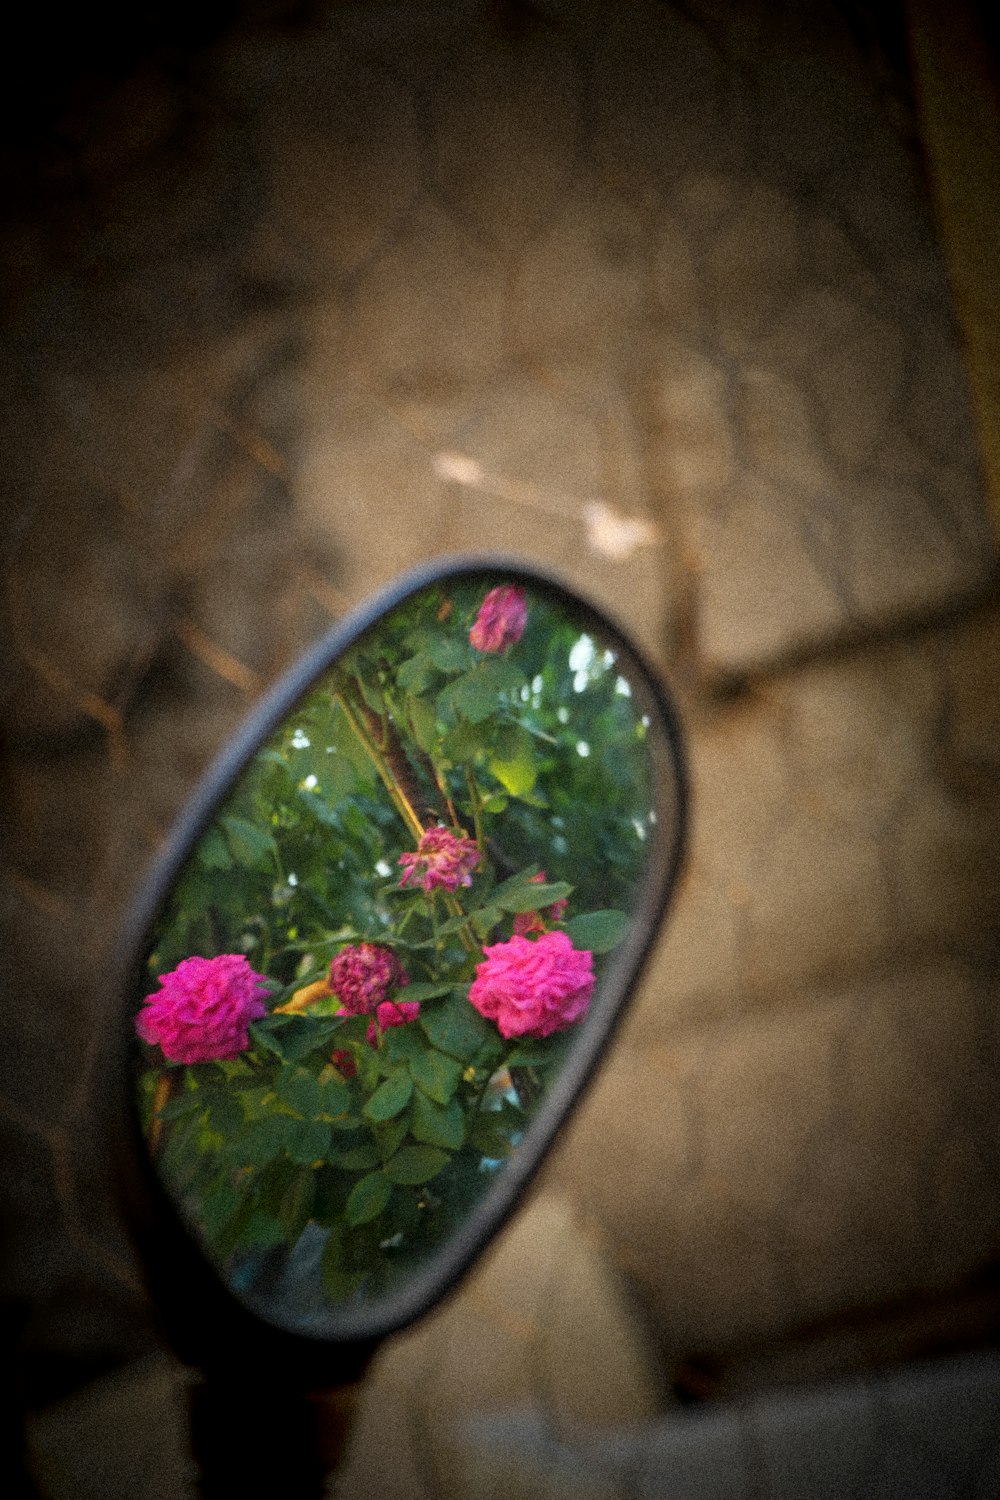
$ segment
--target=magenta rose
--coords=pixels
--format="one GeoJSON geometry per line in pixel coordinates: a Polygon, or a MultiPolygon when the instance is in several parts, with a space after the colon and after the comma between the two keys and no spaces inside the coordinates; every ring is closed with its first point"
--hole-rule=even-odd
{"type": "Polygon", "coordinates": [[[527,610],[523,589],[515,586],[503,585],[490,590],[485,597],[469,634],[470,643],[480,652],[496,653],[520,640],[526,626],[527,610]]]}
{"type": "Polygon", "coordinates": [[[209,959],[193,956],[159,979],[160,989],[144,999],[145,1008],[135,1018],[136,1033],[149,1044],[159,1044],[166,1059],[188,1064],[233,1058],[250,1046],[248,1025],[266,1014],[264,998],[269,992],[264,977],[254,972],[245,956],[229,954],[209,959]]]}
{"type": "Polygon", "coordinates": [[[420,1010],[419,1002],[387,1001],[377,1007],[375,1020],[370,1023],[366,1035],[370,1045],[377,1046],[379,1034],[387,1029],[403,1025],[417,1018],[420,1010]]]}
{"type": "Polygon", "coordinates": [[[393,951],[380,945],[366,942],[344,948],[331,962],[329,985],[349,1015],[371,1014],[384,1001],[391,990],[408,985],[409,978],[393,951]]]}
{"type": "Polygon", "coordinates": [[[472,885],[472,873],[481,858],[475,841],[465,836],[463,829],[456,833],[440,824],[427,830],[421,837],[416,851],[402,854],[398,863],[405,868],[399,885],[419,884],[426,893],[438,885],[452,893],[459,886],[467,887],[472,885]]]}
{"type": "Polygon", "coordinates": [[[505,1039],[520,1036],[542,1038],[577,1023],[586,1014],[594,988],[592,952],[574,949],[565,931],[546,932],[533,941],[521,936],[484,948],[484,960],[477,965],[476,976],[469,990],[469,1000],[485,1019],[493,1020],[505,1039]]]}

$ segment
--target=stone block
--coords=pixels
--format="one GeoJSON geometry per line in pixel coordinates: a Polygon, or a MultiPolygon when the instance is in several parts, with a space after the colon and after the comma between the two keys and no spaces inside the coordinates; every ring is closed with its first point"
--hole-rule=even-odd
{"type": "Polygon", "coordinates": [[[764,182],[735,185],[723,216],[710,240],[705,265],[706,294],[712,308],[713,323],[721,347],[731,354],[743,354],[773,326],[780,313],[799,292],[802,279],[802,257],[799,228],[799,213],[795,200],[764,182]]]}
{"type": "Polygon", "coordinates": [[[810,667],[687,721],[692,787],[692,822],[688,869],[628,1025],[645,1028],[660,1042],[717,1018],[780,1005],[801,988],[898,962],[900,956],[958,942],[982,953],[990,947],[1000,893],[995,847],[1000,827],[1000,779],[995,748],[998,707],[991,681],[997,643],[997,611],[988,609],[936,632],[810,667]]]}
{"type": "Polygon", "coordinates": [[[353,604],[400,572],[444,548],[447,542],[447,509],[443,484],[433,465],[433,452],[379,399],[350,388],[332,392],[322,421],[313,422],[302,438],[294,488],[297,521],[306,535],[322,538],[331,555],[332,574],[338,587],[353,604]]]}
{"type": "Polygon", "coordinates": [[[743,160],[745,102],[738,84],[705,31],[683,14],[642,4],[619,8],[606,17],[599,43],[600,66],[593,79],[597,116],[594,149],[601,178],[637,201],[650,203],[688,171],[726,171],[743,160]]]}
{"type": "Polygon", "coordinates": [[[993,1101],[999,1060],[994,1021],[997,982],[989,963],[940,958],[899,970],[891,978],[857,980],[852,986],[805,995],[778,1013],[707,1026],[670,1045],[658,1044],[633,1023],[565,1135],[549,1173],[597,1217],[651,1311],[666,1349],[704,1352],[774,1337],[845,1311],[865,1309],[904,1294],[937,1294],[990,1264],[1000,1249],[1000,1195],[995,1182],[1000,1143],[993,1101]]]}
{"type": "Polygon", "coordinates": [[[465,388],[494,374],[504,355],[503,287],[495,258],[483,250],[474,236],[432,202],[422,202],[410,213],[398,234],[365,268],[355,287],[350,332],[351,368],[364,374],[374,388],[408,393],[415,388],[465,388]]]}
{"type": "Polygon", "coordinates": [[[331,279],[355,275],[402,226],[419,192],[421,142],[414,99],[399,77],[357,47],[345,46],[336,33],[329,33],[308,49],[299,49],[269,80],[262,108],[262,132],[271,191],[267,215],[284,244],[285,255],[308,282],[324,284],[331,279]]]}
{"type": "MultiPolygon", "coordinates": [[[[579,350],[593,363],[614,369],[629,358],[642,308],[641,276],[645,225],[633,205],[585,174],[566,187],[551,208],[551,223],[518,251],[510,318],[518,348],[533,366],[550,366],[579,350]]],[[[669,297],[670,270],[663,272],[664,296],[669,297]]]]}
{"type": "Polygon", "coordinates": [[[513,251],[535,236],[555,215],[574,172],[581,131],[578,72],[573,53],[555,28],[529,27],[513,45],[473,28],[449,46],[432,95],[430,119],[430,148],[433,178],[443,198],[458,219],[491,246],[513,251]]]}

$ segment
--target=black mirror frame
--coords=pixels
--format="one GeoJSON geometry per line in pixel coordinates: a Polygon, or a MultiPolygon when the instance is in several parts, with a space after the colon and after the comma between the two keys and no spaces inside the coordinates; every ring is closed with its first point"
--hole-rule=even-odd
{"type": "Polygon", "coordinates": [[[245,1370],[249,1362],[302,1389],[350,1380],[361,1370],[380,1341],[423,1315],[454,1287],[513,1212],[571,1108],[591,1078],[622,1016],[623,1002],[641,975],[678,878],[686,843],[688,816],[687,772],[678,717],[669,696],[637,648],[606,614],[552,575],[501,555],[442,559],[413,570],[339,622],[280,679],[252,711],[198,785],[148,875],[127,920],[110,991],[115,1028],[105,1057],[106,1138],[127,1222],[144,1265],[147,1284],[163,1319],[165,1336],[185,1362],[202,1367],[245,1370]],[[670,780],[671,826],[656,821],[648,871],[630,929],[609,970],[575,1047],[526,1132],[524,1142],[467,1221],[418,1276],[365,1313],[347,1312],[336,1331],[319,1336],[277,1325],[236,1297],[191,1236],[149,1161],[134,1101],[134,1034],[131,1025],[153,925],[176,878],[217,809],[255,753],[322,673],[394,608],[431,584],[466,581],[476,576],[489,586],[502,582],[520,584],[552,602],[568,605],[581,625],[622,657],[663,726],[662,764],[654,765],[655,785],[670,780]]]}

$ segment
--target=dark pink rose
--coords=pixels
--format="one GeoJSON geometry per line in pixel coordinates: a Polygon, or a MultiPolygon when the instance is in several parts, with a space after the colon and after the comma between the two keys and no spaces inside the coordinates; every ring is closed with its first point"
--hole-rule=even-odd
{"type": "Polygon", "coordinates": [[[391,990],[405,986],[410,980],[392,949],[368,942],[346,947],[333,959],[330,969],[330,986],[346,1011],[353,1015],[370,1014],[385,999],[391,990]]]}
{"type": "MultiPolygon", "coordinates": [[[[546,928],[540,911],[515,913],[513,928],[514,935],[524,936],[532,932],[544,932],[546,928]]],[[[560,922],[568,905],[568,898],[560,898],[542,910],[548,914],[548,921],[560,922]]],[[[547,876],[543,870],[530,878],[530,883],[547,884],[547,876]]]]}
{"type": "Polygon", "coordinates": [[[405,1024],[415,1019],[419,1015],[420,1007],[419,1002],[388,1001],[379,1005],[376,1012],[376,1020],[370,1023],[367,1032],[367,1040],[373,1046],[377,1046],[379,1034],[387,1029],[405,1024]]]}
{"type": "Polygon", "coordinates": [[[210,959],[195,956],[182,961],[175,970],[159,978],[160,989],[144,999],[145,1008],[135,1018],[136,1031],[146,1043],[159,1044],[167,1060],[190,1063],[234,1058],[250,1046],[248,1025],[266,1014],[264,998],[269,991],[264,977],[253,971],[244,955],[223,955],[210,959]]]}
{"type": "Polygon", "coordinates": [[[451,893],[459,886],[467,887],[472,885],[472,873],[481,858],[475,841],[466,837],[462,829],[457,834],[440,824],[427,830],[420,838],[417,851],[402,854],[398,862],[405,869],[399,885],[419,884],[426,893],[438,885],[451,893]]]}
{"type": "Polygon", "coordinates": [[[356,1075],[357,1070],[356,1059],[351,1051],[347,1049],[335,1049],[331,1055],[331,1061],[337,1068],[346,1080],[356,1075]]]}
{"type": "Polygon", "coordinates": [[[524,591],[517,586],[503,585],[490,590],[485,597],[469,634],[470,642],[478,651],[496,653],[520,640],[526,626],[527,612],[524,591]]]}
{"type": "Polygon", "coordinates": [[[521,935],[485,948],[469,993],[469,1001],[487,1019],[494,1021],[503,1037],[544,1037],[577,1023],[586,1014],[594,988],[592,952],[574,949],[568,935],[562,931],[546,932],[533,941],[521,935]]]}

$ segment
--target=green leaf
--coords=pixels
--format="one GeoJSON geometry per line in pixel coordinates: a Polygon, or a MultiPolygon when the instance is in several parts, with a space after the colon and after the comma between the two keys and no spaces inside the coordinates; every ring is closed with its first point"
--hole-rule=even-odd
{"type": "Polygon", "coordinates": [[[407,1134],[409,1127],[409,1112],[386,1123],[373,1127],[377,1146],[381,1160],[386,1161],[394,1154],[407,1134]]]}
{"type": "Polygon", "coordinates": [[[461,718],[453,729],[446,736],[443,747],[446,754],[451,760],[460,764],[474,761],[479,753],[487,747],[486,736],[488,732],[477,724],[472,724],[461,718]]]}
{"type": "Polygon", "coordinates": [[[524,674],[508,657],[499,654],[486,656],[480,663],[480,674],[494,695],[518,693],[526,681],[524,674]]]}
{"type": "Polygon", "coordinates": [[[383,1033],[383,1044],[389,1057],[394,1062],[402,1062],[415,1056],[426,1047],[426,1040],[418,1028],[408,1023],[387,1030],[383,1033]]]}
{"type": "Polygon", "coordinates": [[[332,1133],[330,1125],[321,1121],[311,1120],[298,1122],[286,1138],[285,1148],[291,1160],[302,1165],[309,1165],[325,1158],[330,1147],[332,1133]]]}
{"type": "Polygon", "coordinates": [[[408,692],[416,694],[424,692],[434,672],[434,665],[429,655],[424,652],[419,652],[400,664],[396,673],[396,679],[399,686],[408,692]]]}
{"type": "Polygon", "coordinates": [[[254,869],[273,870],[277,851],[275,840],[269,830],[245,819],[229,815],[219,819],[225,830],[232,855],[237,864],[254,869]]]}
{"type": "Polygon", "coordinates": [[[246,1126],[227,1148],[226,1154],[228,1158],[241,1165],[264,1165],[273,1161],[283,1153],[286,1140],[290,1131],[298,1122],[290,1116],[282,1114],[271,1114],[246,1126]]]}
{"type": "Polygon", "coordinates": [[[469,656],[468,649],[464,642],[446,634],[435,634],[430,637],[427,647],[427,654],[440,671],[448,673],[459,671],[467,665],[469,656]]]}
{"type": "Polygon", "coordinates": [[[200,1089],[186,1089],[169,1100],[159,1111],[159,1116],[163,1121],[173,1120],[198,1109],[205,1109],[207,1102],[204,1091],[200,1089]]]}
{"type": "Polygon", "coordinates": [[[410,701],[409,707],[410,719],[415,739],[422,750],[429,754],[433,751],[437,738],[437,720],[434,706],[427,698],[415,698],[410,701]]]}
{"type": "Polygon", "coordinates": [[[208,1098],[208,1123],[213,1130],[225,1136],[233,1135],[244,1126],[244,1114],[240,1103],[233,1093],[226,1091],[214,1091],[208,1098]]]}
{"type": "Polygon", "coordinates": [[[504,793],[494,792],[485,798],[482,805],[485,812],[492,814],[498,814],[504,812],[508,806],[509,798],[504,793]]]}
{"type": "Polygon", "coordinates": [[[400,1185],[418,1185],[433,1179],[450,1161],[449,1153],[429,1145],[404,1146],[383,1166],[383,1172],[388,1181],[400,1185]]]}
{"type": "Polygon", "coordinates": [[[338,1116],[342,1114],[351,1106],[351,1091],[347,1084],[338,1078],[331,1077],[321,1082],[322,1096],[321,1113],[332,1116],[338,1116]]]}
{"type": "Polygon", "coordinates": [[[296,1062],[320,1048],[326,1048],[340,1025],[339,1019],[335,1017],[317,1017],[305,1015],[293,1015],[288,1017],[290,1024],[282,1028],[279,1036],[266,1044],[286,1062],[296,1062]]]}
{"type": "Polygon", "coordinates": [[[463,1144],[465,1136],[465,1120],[464,1113],[457,1099],[452,1098],[447,1105],[439,1105],[418,1090],[414,1098],[411,1132],[416,1140],[429,1145],[456,1150],[463,1144]]]}
{"type": "Polygon", "coordinates": [[[333,1228],[329,1232],[321,1261],[321,1273],[324,1289],[331,1301],[336,1302],[343,1300],[352,1295],[363,1282],[364,1273],[350,1271],[343,1265],[343,1239],[339,1228],[333,1228]]]}
{"type": "Polygon", "coordinates": [[[368,1101],[362,1112],[365,1117],[374,1122],[384,1122],[399,1114],[408,1104],[413,1092],[413,1079],[405,1069],[400,1069],[383,1082],[368,1101]]]}
{"type": "Polygon", "coordinates": [[[531,792],[537,779],[537,768],[533,756],[525,754],[509,760],[491,758],[489,762],[490,771],[512,796],[522,797],[531,792]]]}
{"type": "Polygon", "coordinates": [[[628,932],[630,920],[625,912],[609,909],[578,915],[565,924],[565,929],[574,947],[579,950],[589,950],[595,953],[609,952],[622,941],[628,932]]]}
{"type": "Polygon", "coordinates": [[[255,1041],[257,1047],[264,1047],[265,1052],[273,1052],[276,1057],[285,1061],[285,1054],[280,1043],[280,1038],[267,1026],[262,1026],[260,1022],[250,1022],[249,1030],[250,1034],[250,1041],[255,1041]]]}
{"type": "Polygon", "coordinates": [[[334,1164],[348,1171],[369,1171],[380,1163],[380,1155],[376,1142],[371,1138],[346,1150],[333,1152],[330,1157],[334,1164]]]}
{"type": "Polygon", "coordinates": [[[503,1125],[493,1112],[482,1112],[474,1117],[469,1129],[469,1142],[483,1156],[492,1160],[501,1160],[510,1155],[514,1148],[511,1130],[503,1125]]]}
{"type": "MultiPolygon", "coordinates": [[[[348,758],[334,749],[334,753],[326,756],[323,767],[323,786],[333,802],[337,803],[355,794],[357,787],[357,774],[352,764],[348,758]]],[[[323,822],[331,821],[316,809],[323,822]]]]}
{"type": "Polygon", "coordinates": [[[487,679],[479,670],[478,666],[454,681],[439,695],[439,700],[451,706],[473,725],[481,723],[494,713],[499,706],[496,692],[487,679]]]}
{"type": "Polygon", "coordinates": [[[300,1069],[284,1074],[278,1080],[277,1091],[282,1101],[299,1114],[309,1119],[313,1119],[323,1111],[324,1091],[316,1075],[305,1069],[300,1069]]]}
{"type": "Polygon", "coordinates": [[[311,1217],[316,1188],[314,1172],[307,1168],[301,1168],[293,1177],[282,1198],[279,1211],[279,1217],[289,1243],[293,1244],[299,1237],[311,1217]]]}
{"type": "Polygon", "coordinates": [[[455,1092],[461,1079],[462,1069],[461,1063],[435,1049],[429,1049],[410,1060],[408,1064],[413,1080],[421,1091],[439,1103],[446,1104],[455,1092]]]}
{"type": "Polygon", "coordinates": [[[224,1247],[228,1246],[230,1252],[241,1244],[265,1249],[285,1244],[286,1237],[279,1219],[274,1215],[255,1210],[249,1216],[245,1224],[241,1225],[242,1215],[238,1215],[217,1244],[221,1254],[228,1253],[224,1247]],[[234,1237],[232,1231],[235,1224],[241,1224],[238,1236],[234,1237]]]}
{"type": "Polygon", "coordinates": [[[529,864],[523,869],[496,886],[490,895],[490,902],[495,903],[502,900],[504,896],[518,892],[533,883],[535,877],[541,872],[536,864],[529,864]]]}
{"type": "Polygon", "coordinates": [[[397,998],[402,1001],[415,1001],[421,1003],[450,993],[452,986],[448,984],[440,984],[425,982],[417,982],[408,985],[398,992],[397,998]]]}
{"type": "Polygon", "coordinates": [[[557,1068],[562,1064],[575,1039],[575,1028],[571,1028],[563,1032],[538,1039],[526,1039],[516,1045],[506,1058],[508,1067],[536,1067],[557,1068]]]}
{"type": "Polygon", "coordinates": [[[380,1216],[387,1205],[391,1194],[391,1185],[380,1170],[369,1174],[360,1180],[354,1187],[348,1197],[345,1206],[345,1219],[353,1228],[369,1222],[380,1216]]]}
{"type": "Polygon", "coordinates": [[[254,1042],[283,1060],[284,1054],[279,1036],[269,1028],[258,1022],[252,1022],[249,1027],[249,1035],[254,1042]]]}
{"type": "Polygon", "coordinates": [[[497,1032],[475,1009],[464,995],[456,994],[443,1005],[421,1013],[419,1020],[420,1026],[437,1049],[464,1062],[471,1061],[484,1043],[493,1039],[497,1032]]]}
{"type": "Polygon", "coordinates": [[[502,910],[497,906],[492,905],[484,907],[472,914],[471,920],[475,933],[484,942],[490,935],[502,916],[502,910]]]}
{"type": "Polygon", "coordinates": [[[233,858],[220,829],[213,825],[198,844],[196,854],[199,863],[205,868],[211,870],[227,870],[233,867],[233,858]]]}
{"type": "Polygon", "coordinates": [[[568,896],[574,888],[566,882],[533,883],[528,882],[493,894],[493,902],[512,914],[530,911],[539,911],[555,902],[568,896]]]}

